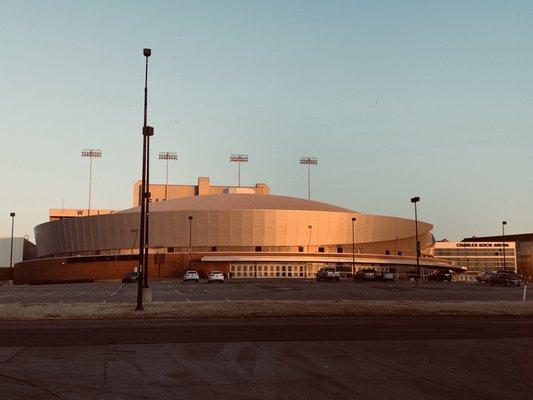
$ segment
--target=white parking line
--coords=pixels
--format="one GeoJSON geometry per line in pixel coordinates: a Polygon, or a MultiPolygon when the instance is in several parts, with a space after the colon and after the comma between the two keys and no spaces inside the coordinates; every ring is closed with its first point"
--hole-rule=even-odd
{"type": "Polygon", "coordinates": [[[117,291],[113,292],[110,296],[113,296],[118,293],[118,289],[117,291]]]}
{"type": "Polygon", "coordinates": [[[182,295],[184,294],[178,291],[179,290],[175,290],[173,291],[180,295],[182,295]]]}
{"type": "Polygon", "coordinates": [[[89,291],[86,290],[86,291],[80,293],[74,296],[75,297],[77,297],[85,294],[89,291]]]}
{"type": "Polygon", "coordinates": [[[190,300],[188,299],[184,299],[187,301],[185,302],[190,302],[190,300]]]}
{"type": "Polygon", "coordinates": [[[207,289],[203,289],[203,291],[209,294],[215,294],[207,289]]]}
{"type": "Polygon", "coordinates": [[[231,302],[231,300],[227,298],[224,299],[228,302],[231,302]]]}
{"type": "Polygon", "coordinates": [[[55,291],[48,293],[43,295],[42,297],[48,296],[52,295],[56,293],[55,291]]]}

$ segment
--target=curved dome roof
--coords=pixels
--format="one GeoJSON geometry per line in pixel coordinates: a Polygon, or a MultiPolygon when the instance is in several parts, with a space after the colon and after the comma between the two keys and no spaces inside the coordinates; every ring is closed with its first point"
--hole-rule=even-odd
{"type": "MultiPolygon", "coordinates": [[[[241,210],[245,209],[262,210],[291,210],[320,211],[341,212],[354,213],[354,211],[340,207],[325,203],[284,196],[270,195],[246,194],[215,194],[213,195],[204,195],[181,198],[158,202],[150,203],[150,212],[180,211],[201,210],[241,210]]],[[[137,207],[121,211],[121,213],[134,212],[139,212],[140,207],[137,207]]]]}

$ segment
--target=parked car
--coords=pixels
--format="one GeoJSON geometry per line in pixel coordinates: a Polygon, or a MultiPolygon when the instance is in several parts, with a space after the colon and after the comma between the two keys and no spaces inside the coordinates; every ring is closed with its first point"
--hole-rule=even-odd
{"type": "Polygon", "coordinates": [[[183,282],[187,282],[192,281],[199,283],[200,279],[198,272],[193,270],[189,270],[187,271],[186,271],[182,278],[183,282]]]}
{"type": "Polygon", "coordinates": [[[335,268],[328,267],[324,267],[326,268],[321,268],[316,274],[316,278],[317,282],[324,281],[334,281],[339,282],[340,280],[340,273],[338,270],[337,272],[335,268]]]}
{"type": "Polygon", "coordinates": [[[476,276],[476,280],[480,283],[486,283],[488,282],[490,278],[495,272],[489,271],[491,272],[483,272],[476,276]]]}
{"type": "Polygon", "coordinates": [[[521,280],[517,274],[508,272],[498,272],[491,275],[491,276],[487,282],[492,286],[499,284],[505,286],[521,286],[521,280]]]}
{"type": "Polygon", "coordinates": [[[431,274],[427,276],[427,281],[444,282],[451,282],[452,280],[452,275],[450,271],[448,270],[436,270],[431,274]]]}
{"type": "Polygon", "coordinates": [[[384,272],[376,276],[376,280],[378,281],[385,282],[393,282],[395,279],[395,273],[391,272],[384,272]]]}
{"type": "Polygon", "coordinates": [[[363,270],[357,271],[354,277],[355,282],[356,281],[362,282],[369,281],[374,281],[377,279],[377,275],[375,269],[371,268],[364,268],[363,270]]]}
{"type": "Polygon", "coordinates": [[[222,272],[218,271],[211,271],[208,275],[208,283],[220,282],[223,283],[224,281],[224,275],[222,272]]]}
{"type": "Polygon", "coordinates": [[[137,272],[129,272],[122,278],[122,282],[123,284],[132,283],[138,283],[139,277],[139,273],[137,272]]]}

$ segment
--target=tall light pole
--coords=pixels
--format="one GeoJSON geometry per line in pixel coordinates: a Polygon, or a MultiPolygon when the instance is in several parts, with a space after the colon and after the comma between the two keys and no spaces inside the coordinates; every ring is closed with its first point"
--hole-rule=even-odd
{"type": "Polygon", "coordinates": [[[230,156],[230,162],[237,162],[238,164],[238,187],[240,187],[241,177],[241,163],[245,163],[248,162],[248,155],[244,154],[233,154],[231,155],[230,156]]]}
{"type": "Polygon", "coordinates": [[[307,165],[308,179],[308,200],[310,200],[311,185],[310,170],[311,165],[317,165],[318,161],[316,157],[301,157],[300,160],[300,164],[303,165],[307,165]]]}
{"type": "Polygon", "coordinates": [[[166,160],[166,171],[165,190],[165,194],[164,199],[166,202],[167,198],[168,190],[167,191],[168,185],[168,170],[169,160],[175,160],[179,159],[177,153],[173,152],[160,152],[159,155],[159,159],[162,160],[166,160]]]}
{"type": "Polygon", "coordinates": [[[101,150],[99,149],[83,149],[81,155],[82,157],[86,157],[90,159],[90,165],[89,184],[88,205],[88,215],[90,215],[91,209],[91,201],[92,179],[92,162],[93,158],[101,158],[102,154],[101,150]]]}
{"type": "Polygon", "coordinates": [[[505,226],[507,223],[507,221],[502,221],[502,243],[503,261],[503,270],[506,271],[506,262],[505,245],[505,226]]]}
{"type": "Polygon", "coordinates": [[[12,281],[13,279],[12,267],[13,251],[14,230],[14,222],[15,212],[11,212],[10,215],[11,219],[12,219],[10,248],[10,261],[9,280],[12,281]]]}
{"type": "Polygon", "coordinates": [[[352,278],[354,277],[355,269],[355,225],[356,217],[353,217],[351,218],[352,222],[352,269],[351,267],[352,278]]]}
{"type": "Polygon", "coordinates": [[[192,224],[193,216],[188,216],[189,224],[189,256],[188,263],[189,271],[191,268],[192,248],[192,224]]]}
{"type": "Polygon", "coordinates": [[[137,305],[135,310],[140,311],[144,309],[142,304],[143,298],[143,285],[147,288],[148,278],[148,225],[148,220],[147,216],[148,212],[148,203],[150,195],[149,190],[148,168],[149,160],[149,137],[153,135],[154,131],[153,127],[147,126],[147,99],[148,59],[151,54],[151,49],[146,48],[142,50],[145,58],[145,74],[144,97],[144,117],[142,133],[143,139],[142,169],[141,190],[141,198],[139,248],[139,266],[138,270],[139,274],[137,296],[137,305]]]}
{"type": "Polygon", "coordinates": [[[417,202],[421,201],[420,200],[420,197],[416,196],[411,198],[411,203],[415,204],[414,205],[415,215],[415,224],[416,246],[416,255],[417,277],[417,285],[420,284],[421,277],[419,260],[420,254],[420,244],[418,236],[418,231],[417,210],[417,202]]]}

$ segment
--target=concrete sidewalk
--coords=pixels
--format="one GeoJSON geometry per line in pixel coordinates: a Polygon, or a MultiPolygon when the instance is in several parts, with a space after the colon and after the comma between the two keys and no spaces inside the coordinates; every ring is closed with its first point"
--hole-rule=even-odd
{"type": "Polygon", "coordinates": [[[533,301],[520,302],[498,301],[485,302],[479,301],[460,301],[438,302],[416,301],[343,301],[319,300],[321,301],[209,301],[187,302],[156,302],[145,305],[145,311],[135,311],[135,303],[71,303],[67,304],[47,303],[23,304],[0,304],[0,320],[69,319],[124,319],[147,318],[242,318],[251,317],[258,318],[285,317],[372,316],[410,317],[475,316],[533,316],[533,301]]]}

